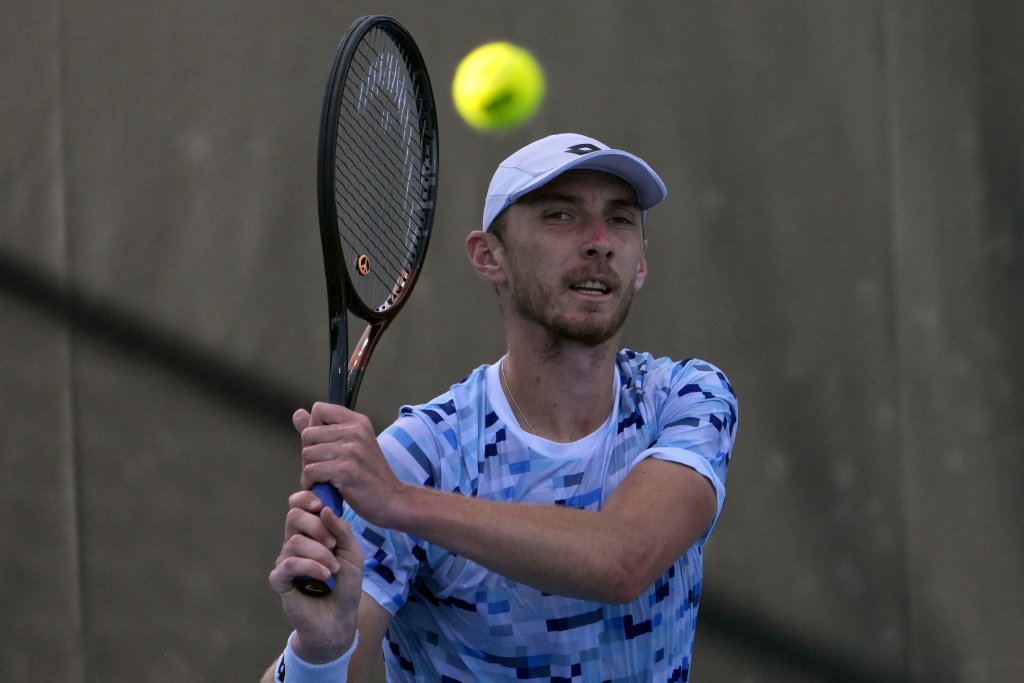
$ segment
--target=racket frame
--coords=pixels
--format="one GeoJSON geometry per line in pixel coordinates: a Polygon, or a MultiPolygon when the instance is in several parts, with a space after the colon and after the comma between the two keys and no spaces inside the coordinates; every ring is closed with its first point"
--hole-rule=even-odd
{"type": "MultiPolygon", "coordinates": [[[[439,149],[435,102],[425,62],[411,34],[395,19],[384,15],[367,15],[355,21],[342,38],[334,56],[322,107],[318,143],[317,168],[317,198],[324,268],[328,296],[329,358],[328,402],[353,408],[369,360],[383,333],[406,302],[419,276],[431,234],[437,195],[438,161],[439,149]],[[369,308],[360,298],[343,261],[346,255],[341,243],[335,193],[337,132],[343,101],[343,91],[350,63],[364,36],[374,29],[384,30],[404,53],[409,75],[413,82],[420,133],[422,190],[417,209],[422,215],[419,246],[408,269],[399,276],[386,303],[377,309],[369,308]],[[348,359],[348,316],[350,312],[368,323],[348,359]]],[[[296,577],[294,585],[309,596],[322,597],[330,593],[335,584],[332,576],[325,582],[309,577],[296,577]]],[[[314,484],[313,491],[340,516],[343,503],[340,494],[331,484],[314,484]]]]}
{"type": "Polygon", "coordinates": [[[407,300],[419,276],[429,240],[437,194],[438,155],[439,151],[435,103],[428,73],[422,55],[408,30],[393,18],[385,15],[367,15],[352,24],[341,41],[334,58],[323,102],[319,133],[317,187],[320,228],[328,294],[330,361],[327,401],[353,408],[367,364],[382,334],[407,300]],[[396,281],[392,303],[382,310],[368,308],[355,293],[355,287],[344,264],[339,261],[345,257],[340,238],[335,200],[335,142],[345,80],[349,65],[363,37],[373,29],[384,30],[406,54],[406,63],[417,67],[409,72],[417,99],[416,108],[420,123],[423,177],[429,180],[419,198],[419,210],[424,212],[422,244],[409,270],[396,281]],[[350,358],[346,359],[348,344],[347,312],[352,313],[368,323],[350,358]]]}

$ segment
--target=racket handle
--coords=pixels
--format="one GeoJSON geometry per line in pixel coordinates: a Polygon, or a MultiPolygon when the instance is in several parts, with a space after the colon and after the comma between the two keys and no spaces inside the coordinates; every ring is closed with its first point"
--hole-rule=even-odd
{"type": "MultiPolygon", "coordinates": [[[[312,597],[323,597],[331,593],[335,585],[335,580],[333,576],[324,581],[310,577],[303,576],[294,578],[293,585],[301,592],[312,597]]],[[[312,491],[318,496],[325,506],[330,507],[339,518],[342,514],[343,500],[339,492],[331,484],[319,483],[312,486],[312,491]]]]}

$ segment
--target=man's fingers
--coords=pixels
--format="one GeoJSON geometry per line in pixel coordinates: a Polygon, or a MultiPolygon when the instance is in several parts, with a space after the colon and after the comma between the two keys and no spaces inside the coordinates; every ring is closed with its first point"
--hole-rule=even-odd
{"type": "Polygon", "coordinates": [[[310,413],[304,409],[298,409],[293,414],[292,418],[293,426],[300,435],[309,425],[310,419],[310,413]]]}
{"type": "Polygon", "coordinates": [[[353,538],[351,528],[347,521],[337,515],[333,509],[329,507],[325,507],[321,513],[320,518],[328,532],[336,539],[340,539],[345,542],[353,538]]]}
{"type": "MultiPolygon", "coordinates": [[[[324,572],[318,571],[317,578],[325,578],[340,568],[339,562],[332,550],[317,540],[301,534],[297,534],[288,538],[283,545],[276,563],[278,565],[284,563],[295,564],[288,561],[294,558],[312,561],[326,568],[326,575],[322,576],[324,572]]],[[[291,577],[303,575],[299,573],[291,577]]]]}
{"type": "Polygon", "coordinates": [[[311,424],[301,431],[301,443],[305,447],[337,442],[342,443],[360,443],[367,445],[376,441],[376,435],[369,420],[356,413],[349,413],[345,420],[317,425],[311,424]]]}
{"type": "Polygon", "coordinates": [[[283,594],[294,589],[294,580],[298,577],[309,577],[318,579],[326,582],[331,576],[330,570],[323,564],[312,559],[293,556],[281,559],[276,565],[269,575],[269,584],[276,593],[283,594]]]}
{"type": "MultiPolygon", "coordinates": [[[[305,535],[297,534],[287,539],[283,545],[279,561],[282,561],[290,557],[299,557],[313,560],[325,566],[332,572],[338,570],[338,562],[332,550],[323,543],[305,535]]],[[[331,536],[331,546],[335,544],[334,537],[331,536]]]]}
{"type": "Polygon", "coordinates": [[[290,495],[288,500],[290,509],[300,509],[318,515],[324,504],[316,494],[309,490],[301,490],[290,495]]]}
{"type": "Polygon", "coordinates": [[[340,405],[323,402],[316,402],[310,412],[307,427],[314,427],[326,425],[349,424],[361,423],[370,424],[369,417],[340,405]]]}
{"type": "Polygon", "coordinates": [[[337,423],[343,419],[345,414],[352,412],[342,406],[324,402],[316,402],[312,407],[309,423],[309,426],[317,426],[337,423]]]}
{"type": "Polygon", "coordinates": [[[284,538],[287,543],[292,537],[299,536],[307,537],[329,549],[335,548],[337,542],[335,533],[330,529],[326,527],[321,517],[316,513],[311,513],[298,508],[291,508],[286,517],[285,531],[284,538]]]}
{"type": "Polygon", "coordinates": [[[336,557],[341,560],[349,562],[361,568],[363,561],[363,554],[352,529],[348,522],[339,516],[330,508],[325,508],[321,514],[321,518],[326,528],[336,540],[337,545],[333,550],[336,557]]]}

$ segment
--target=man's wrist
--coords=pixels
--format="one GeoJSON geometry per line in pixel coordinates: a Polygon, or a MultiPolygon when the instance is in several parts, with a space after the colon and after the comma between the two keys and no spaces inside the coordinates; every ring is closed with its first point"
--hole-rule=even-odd
{"type": "Polygon", "coordinates": [[[339,657],[325,663],[314,664],[300,657],[293,647],[293,642],[297,634],[293,632],[289,637],[287,645],[279,661],[275,680],[281,683],[339,683],[347,682],[348,667],[358,643],[358,632],[356,632],[352,642],[347,651],[339,657]]]}
{"type": "Polygon", "coordinates": [[[354,621],[345,627],[336,629],[337,633],[333,637],[327,633],[315,632],[312,637],[297,630],[293,631],[289,638],[288,643],[296,655],[310,664],[322,664],[339,658],[347,650],[351,649],[352,640],[357,632],[357,625],[354,621]]]}

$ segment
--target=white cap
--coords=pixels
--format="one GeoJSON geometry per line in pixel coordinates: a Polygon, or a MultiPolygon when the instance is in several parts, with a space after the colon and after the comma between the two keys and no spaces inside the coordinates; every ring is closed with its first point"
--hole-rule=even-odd
{"type": "Polygon", "coordinates": [[[636,192],[641,209],[645,211],[663,200],[667,193],[665,184],[649,165],[637,156],[621,150],[609,148],[598,140],[577,134],[567,133],[549,136],[527,145],[510,156],[499,165],[489,185],[483,215],[483,229],[487,230],[498,215],[506,208],[531,191],[538,188],[570,169],[586,169],[602,171],[618,176],[630,184],[636,192]]]}

